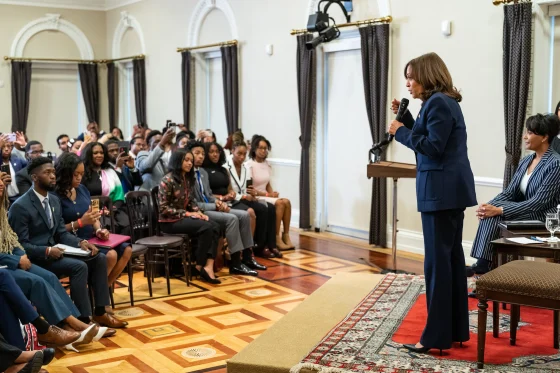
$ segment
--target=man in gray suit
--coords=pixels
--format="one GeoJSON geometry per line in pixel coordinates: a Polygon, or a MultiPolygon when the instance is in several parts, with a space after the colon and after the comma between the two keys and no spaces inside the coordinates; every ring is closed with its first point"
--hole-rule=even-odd
{"type": "Polygon", "coordinates": [[[160,131],[151,131],[146,140],[151,151],[140,151],[137,156],[135,163],[142,176],[143,182],[139,190],[141,190],[150,192],[153,187],[158,186],[163,177],[167,172],[167,166],[171,153],[171,149],[172,141],[175,135],[174,128],[170,127],[163,135],[160,131]]]}
{"type": "Polygon", "coordinates": [[[17,235],[22,246],[31,262],[59,276],[70,276],[71,296],[80,314],[80,320],[86,323],[90,322],[89,316],[93,316],[93,321],[110,328],[122,328],[128,324],[106,313],[105,307],[110,304],[108,282],[106,257],[92,244],[75,236],[67,230],[62,215],[60,202],[57,196],[50,192],[54,190],[56,179],[54,166],[49,158],[41,157],[32,160],[27,167],[29,173],[33,181],[33,187],[16,201],[10,208],[8,216],[9,224],[17,235]],[[64,251],[56,246],[58,243],[78,248],[90,253],[82,260],[64,256],[64,251]],[[88,273],[91,273],[95,305],[93,312],[88,296],[88,273]]]}
{"type": "Polygon", "coordinates": [[[190,141],[187,146],[194,156],[195,176],[196,182],[194,186],[194,196],[199,208],[212,220],[226,227],[226,236],[231,255],[230,274],[250,275],[257,276],[258,274],[254,269],[266,270],[266,267],[256,262],[252,255],[251,249],[254,245],[251,229],[249,215],[246,211],[238,210],[231,210],[226,203],[216,199],[213,195],[210,186],[207,172],[201,167],[205,157],[205,151],[202,143],[198,141],[190,141]]]}

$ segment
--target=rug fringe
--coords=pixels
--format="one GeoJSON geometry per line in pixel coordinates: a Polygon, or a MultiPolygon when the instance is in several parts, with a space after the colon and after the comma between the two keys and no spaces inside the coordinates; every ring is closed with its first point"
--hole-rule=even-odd
{"type": "Polygon", "coordinates": [[[343,369],[330,367],[326,367],[319,365],[311,363],[301,363],[294,366],[290,369],[290,373],[299,373],[304,369],[315,371],[321,373],[352,373],[347,370],[343,369]]]}

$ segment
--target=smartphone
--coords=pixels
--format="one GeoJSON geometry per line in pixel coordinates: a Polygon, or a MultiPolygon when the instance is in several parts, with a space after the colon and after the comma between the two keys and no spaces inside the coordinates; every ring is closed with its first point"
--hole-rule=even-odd
{"type": "Polygon", "coordinates": [[[3,172],[9,174],[7,175],[11,175],[10,169],[10,165],[8,164],[2,164],[0,167],[0,172],[3,172]]]}
{"type": "Polygon", "coordinates": [[[16,134],[14,133],[9,133],[11,134],[7,134],[7,140],[11,142],[15,142],[16,140],[16,134]]]}
{"type": "Polygon", "coordinates": [[[247,188],[252,187],[253,183],[252,179],[248,179],[246,183],[247,183],[247,188]]]}
{"type": "Polygon", "coordinates": [[[100,208],[99,207],[99,199],[93,199],[91,200],[92,212],[99,212],[100,208]]]}
{"type": "Polygon", "coordinates": [[[121,141],[118,143],[119,149],[119,154],[124,153],[128,154],[129,150],[129,148],[130,142],[126,141],[121,141]]]}

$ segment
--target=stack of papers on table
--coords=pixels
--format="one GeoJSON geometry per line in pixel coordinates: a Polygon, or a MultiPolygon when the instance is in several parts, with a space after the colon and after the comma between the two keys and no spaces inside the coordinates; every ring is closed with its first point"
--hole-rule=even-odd
{"type": "Polygon", "coordinates": [[[525,245],[528,244],[539,244],[544,242],[540,241],[539,241],[524,237],[521,237],[517,238],[506,238],[506,240],[511,241],[516,243],[525,245]]]}

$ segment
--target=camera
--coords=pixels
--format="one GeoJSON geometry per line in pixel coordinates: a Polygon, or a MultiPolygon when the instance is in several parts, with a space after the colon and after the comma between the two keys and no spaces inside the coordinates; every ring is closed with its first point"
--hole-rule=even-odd
{"type": "Polygon", "coordinates": [[[350,22],[350,16],[349,11],[352,11],[352,0],[320,0],[318,4],[318,8],[316,13],[309,16],[307,26],[307,31],[313,33],[317,32],[319,34],[313,40],[306,43],[307,50],[312,50],[322,43],[325,43],[334,40],[340,36],[340,32],[333,18],[329,16],[328,11],[329,7],[333,4],[336,4],[340,6],[346,18],[347,22],[350,22]],[[321,12],[321,4],[326,2],[327,4],[321,12]],[[332,19],[332,25],[329,23],[332,19]]]}

